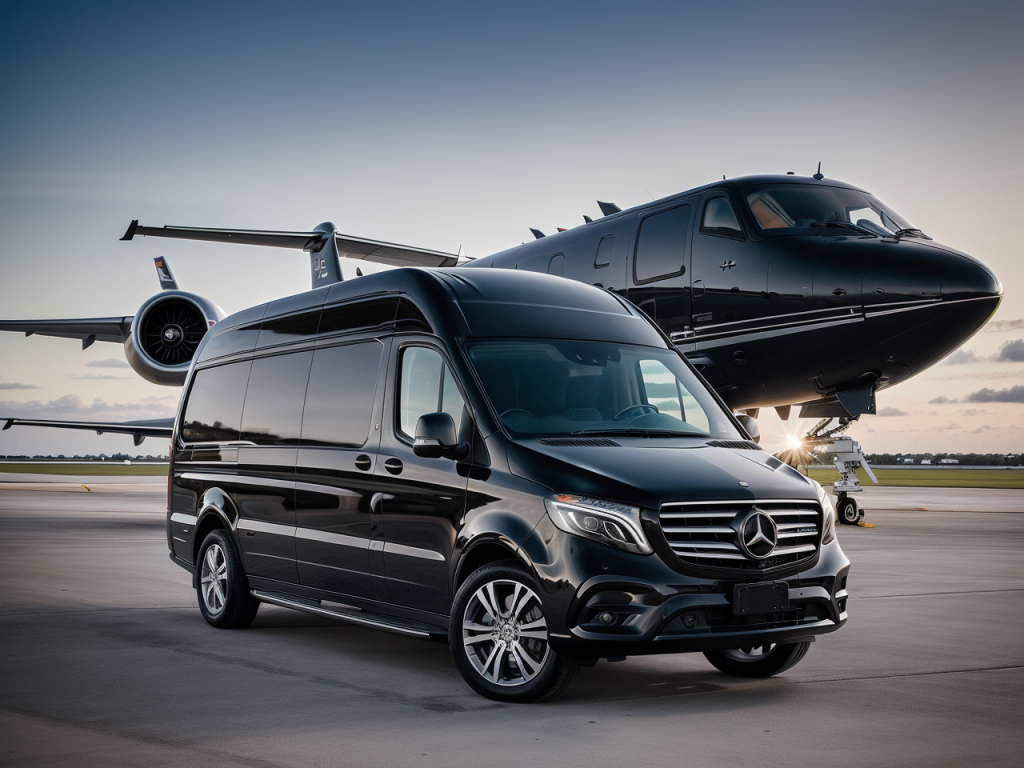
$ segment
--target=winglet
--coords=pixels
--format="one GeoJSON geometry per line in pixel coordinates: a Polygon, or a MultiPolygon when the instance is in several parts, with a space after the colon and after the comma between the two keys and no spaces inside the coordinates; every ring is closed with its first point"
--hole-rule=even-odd
{"type": "Polygon", "coordinates": [[[139,222],[138,220],[132,220],[129,226],[124,235],[120,240],[123,241],[131,241],[133,238],[138,228],[139,222]]]}
{"type": "Polygon", "coordinates": [[[10,418],[6,420],[5,424],[0,431],[9,429],[14,423],[14,418],[10,418]]]}

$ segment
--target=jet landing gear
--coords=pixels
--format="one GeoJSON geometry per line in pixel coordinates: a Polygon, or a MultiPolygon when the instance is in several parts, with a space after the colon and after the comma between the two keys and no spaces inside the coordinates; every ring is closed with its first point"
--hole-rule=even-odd
{"type": "Polygon", "coordinates": [[[874,484],[878,483],[858,442],[842,434],[855,419],[840,418],[838,426],[828,429],[832,419],[827,418],[821,420],[802,440],[804,445],[823,445],[840,474],[840,479],[832,485],[837,498],[836,510],[839,523],[847,525],[859,525],[863,527],[873,527],[873,524],[864,522],[864,511],[850,494],[863,493],[856,471],[862,466],[874,484]]]}

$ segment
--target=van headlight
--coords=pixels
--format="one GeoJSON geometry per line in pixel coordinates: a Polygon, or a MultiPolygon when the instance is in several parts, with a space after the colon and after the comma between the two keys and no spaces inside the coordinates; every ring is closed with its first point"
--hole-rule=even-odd
{"type": "Polygon", "coordinates": [[[823,527],[822,544],[828,544],[836,538],[835,523],[836,525],[836,512],[833,503],[824,488],[816,481],[812,480],[816,488],[818,499],[823,511],[823,527]]]}
{"type": "Polygon", "coordinates": [[[544,499],[547,512],[553,523],[560,529],[568,533],[585,537],[627,551],[640,554],[649,554],[653,551],[642,531],[639,508],[617,503],[569,494],[552,494],[544,499]]]}

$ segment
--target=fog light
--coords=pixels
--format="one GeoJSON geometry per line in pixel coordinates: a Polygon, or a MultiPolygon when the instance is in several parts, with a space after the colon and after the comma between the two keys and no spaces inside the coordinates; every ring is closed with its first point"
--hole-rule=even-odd
{"type": "Polygon", "coordinates": [[[616,618],[615,614],[606,611],[602,613],[598,616],[599,621],[603,624],[609,626],[616,622],[616,618]]]}
{"type": "Polygon", "coordinates": [[[692,629],[696,627],[697,623],[697,617],[693,614],[687,614],[682,618],[682,622],[685,628],[692,629]]]}

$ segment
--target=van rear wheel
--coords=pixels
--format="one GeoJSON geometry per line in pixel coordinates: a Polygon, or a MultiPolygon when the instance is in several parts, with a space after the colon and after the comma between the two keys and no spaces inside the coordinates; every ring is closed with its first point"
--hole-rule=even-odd
{"type": "Polygon", "coordinates": [[[249,586],[241,562],[227,533],[219,529],[210,532],[201,545],[197,562],[196,586],[200,611],[208,623],[215,627],[228,629],[243,628],[252,624],[261,603],[249,593],[249,586]]]}
{"type": "Polygon", "coordinates": [[[731,676],[754,678],[766,678],[782,672],[794,666],[803,658],[810,646],[809,642],[782,645],[774,644],[721,651],[704,652],[705,657],[719,670],[731,676]]]}
{"type": "Polygon", "coordinates": [[[458,670],[473,689],[487,698],[511,702],[537,701],[558,694],[575,678],[578,668],[570,665],[567,659],[549,648],[548,630],[538,586],[533,578],[514,562],[487,565],[472,573],[459,589],[454,602],[449,633],[449,644],[458,670]]]}

